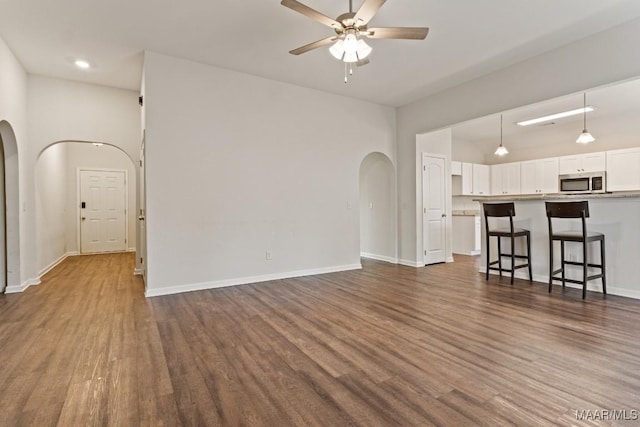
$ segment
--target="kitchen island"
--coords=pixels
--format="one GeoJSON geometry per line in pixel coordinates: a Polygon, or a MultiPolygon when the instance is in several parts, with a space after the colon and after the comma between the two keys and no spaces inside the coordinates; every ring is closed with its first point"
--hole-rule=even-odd
{"type": "MultiPolygon", "coordinates": [[[[496,196],[477,197],[473,200],[481,203],[514,202],[516,214],[514,218],[514,226],[531,230],[531,259],[534,281],[548,283],[549,271],[549,251],[548,228],[545,206],[545,201],[570,201],[585,200],[589,202],[590,217],[587,221],[588,230],[604,233],[606,242],[607,288],[608,294],[630,297],[640,299],[640,191],[621,192],[593,194],[548,194],[496,196]]],[[[581,260],[581,243],[566,243],[566,260],[581,260]]],[[[485,273],[486,257],[486,240],[484,218],[482,218],[481,248],[482,266],[480,271],[485,273]]],[[[568,220],[566,228],[562,222],[554,220],[554,230],[568,229],[578,230],[581,225],[579,220],[568,220]]],[[[582,278],[582,272],[579,267],[567,266],[567,278],[582,278]]],[[[589,254],[590,262],[597,261],[600,255],[597,244],[589,244],[589,254]]],[[[588,283],[588,290],[601,292],[602,288],[600,280],[593,280],[588,283]]],[[[560,268],[559,250],[555,250],[554,268],[560,268]]],[[[492,239],[491,258],[496,259],[495,239],[492,239]]],[[[525,270],[518,270],[516,277],[528,279],[525,270]]],[[[524,253],[525,249],[520,241],[516,249],[516,253],[524,253]]],[[[508,239],[503,239],[504,251],[509,251],[508,239]]],[[[510,261],[505,257],[502,262],[508,266],[510,261]]],[[[561,283],[553,281],[557,286],[561,283]]],[[[589,268],[590,275],[593,270],[589,268]]]]}

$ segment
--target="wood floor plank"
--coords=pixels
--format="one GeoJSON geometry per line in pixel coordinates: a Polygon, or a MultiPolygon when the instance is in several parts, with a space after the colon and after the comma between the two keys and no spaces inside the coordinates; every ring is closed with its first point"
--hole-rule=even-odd
{"type": "Polygon", "coordinates": [[[282,280],[146,299],[141,278],[133,276],[134,260],[132,253],[69,257],[45,276],[41,284],[17,295],[0,295],[0,389],[4,392],[1,425],[88,425],[197,426],[254,425],[268,426],[509,425],[627,425],[617,420],[576,420],[578,410],[639,410],[640,378],[640,300],[589,293],[585,301],[576,289],[547,293],[546,285],[491,277],[487,282],[478,271],[478,258],[456,256],[455,263],[413,268],[364,259],[362,270],[282,280]]]}

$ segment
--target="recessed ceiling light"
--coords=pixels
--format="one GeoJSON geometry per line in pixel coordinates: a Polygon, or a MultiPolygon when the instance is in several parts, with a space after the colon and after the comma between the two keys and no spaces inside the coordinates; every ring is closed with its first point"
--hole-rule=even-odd
{"type": "Polygon", "coordinates": [[[79,68],[84,69],[88,69],[92,66],[91,65],[88,61],[80,59],[76,59],[74,62],[74,64],[79,68]]]}
{"type": "Polygon", "coordinates": [[[522,126],[526,126],[544,122],[551,121],[557,119],[562,118],[594,111],[594,107],[590,106],[586,106],[586,107],[558,113],[545,116],[533,119],[517,122],[517,125],[522,126]]]}

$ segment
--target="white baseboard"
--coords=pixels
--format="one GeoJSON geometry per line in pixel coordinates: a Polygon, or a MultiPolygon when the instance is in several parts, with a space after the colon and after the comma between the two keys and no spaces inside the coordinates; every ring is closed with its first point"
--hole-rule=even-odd
{"type": "Polygon", "coordinates": [[[411,267],[424,267],[424,263],[410,260],[399,259],[398,261],[398,265],[399,264],[411,267]]]}
{"type": "Polygon", "coordinates": [[[455,261],[454,260],[453,256],[449,257],[448,257],[445,262],[447,263],[451,263],[455,261]]]}
{"type": "Polygon", "coordinates": [[[126,249],[126,252],[136,252],[136,248],[134,247],[135,248],[130,248],[126,249]]]}
{"type": "Polygon", "coordinates": [[[361,269],[361,263],[348,265],[336,266],[313,269],[270,274],[266,275],[253,276],[215,281],[181,285],[152,289],[147,288],[145,292],[145,297],[152,297],[187,292],[225,287],[276,280],[322,274],[345,271],[361,269]]]}
{"type": "Polygon", "coordinates": [[[134,275],[142,275],[144,271],[142,268],[135,268],[134,271],[134,275]]]}
{"type": "Polygon", "coordinates": [[[42,277],[70,256],[75,256],[79,255],[77,251],[69,251],[61,256],[57,259],[42,269],[40,271],[37,278],[29,279],[22,284],[17,286],[9,286],[5,289],[5,293],[17,293],[24,292],[28,287],[40,284],[42,277]]]}
{"type": "MultiPolygon", "coordinates": [[[[608,286],[607,289],[607,294],[631,298],[636,299],[640,299],[640,291],[608,286]]],[[[540,274],[533,274],[533,281],[548,285],[548,276],[540,274]]],[[[602,287],[600,283],[595,283],[589,282],[587,285],[587,291],[602,292],[602,287]]],[[[524,271],[517,271],[514,276],[516,278],[528,280],[528,273],[523,270],[527,269],[521,269],[524,271]]],[[[582,289],[582,285],[570,283],[566,283],[566,287],[582,289]]],[[[486,267],[481,267],[478,272],[485,274],[486,272],[486,267]]],[[[490,271],[490,275],[499,275],[499,271],[490,271]]],[[[554,281],[554,286],[562,286],[560,281],[554,281]]],[[[510,277],[510,273],[503,273],[503,276],[510,277]]]]}
{"type": "Polygon", "coordinates": [[[38,278],[39,279],[63,261],[69,256],[69,253],[65,253],[56,260],[51,263],[39,271],[38,278]]]}
{"type": "Polygon", "coordinates": [[[394,258],[382,255],[378,255],[364,252],[360,252],[360,256],[364,258],[376,260],[390,263],[394,264],[398,264],[398,262],[397,258],[394,258]]]}
{"type": "Polygon", "coordinates": [[[31,286],[40,284],[41,282],[39,278],[35,278],[37,279],[30,279],[26,281],[22,284],[17,286],[7,286],[5,290],[6,295],[7,294],[12,293],[19,293],[24,292],[27,288],[31,286]]]}

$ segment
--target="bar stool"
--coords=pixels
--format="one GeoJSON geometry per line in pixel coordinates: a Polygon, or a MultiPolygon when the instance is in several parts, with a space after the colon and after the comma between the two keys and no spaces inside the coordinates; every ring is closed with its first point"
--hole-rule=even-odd
{"type": "Polygon", "coordinates": [[[528,267],[529,277],[530,282],[532,279],[532,270],[530,256],[531,251],[530,238],[530,231],[525,229],[518,228],[514,228],[513,221],[515,214],[515,209],[513,201],[508,203],[499,203],[483,204],[485,221],[486,239],[486,281],[489,277],[489,270],[496,270],[500,272],[500,277],[502,277],[502,272],[511,272],[511,284],[514,284],[514,278],[515,270],[521,268],[528,267]],[[489,217],[509,217],[509,228],[501,228],[489,229],[489,217]],[[526,237],[527,255],[515,255],[515,237],[526,237]],[[498,250],[498,259],[494,261],[490,261],[490,237],[497,236],[498,250]],[[510,238],[511,244],[511,253],[502,253],[501,246],[501,240],[504,236],[510,238]],[[511,257],[511,268],[507,269],[502,267],[502,257],[511,257]],[[528,260],[525,264],[515,265],[515,258],[528,260]],[[499,267],[491,267],[497,263],[499,267]]]}
{"type": "Polygon", "coordinates": [[[582,298],[586,298],[587,281],[602,278],[603,294],[606,295],[605,236],[601,233],[587,231],[586,218],[589,218],[589,212],[588,201],[578,201],[576,202],[546,202],[546,210],[548,219],[550,254],[549,292],[552,291],[553,280],[561,280],[564,289],[566,282],[583,285],[582,298]],[[569,219],[581,219],[582,226],[580,231],[570,231],[554,232],[552,226],[552,218],[569,219]],[[577,242],[582,243],[582,262],[570,261],[565,260],[565,242],[577,242]],[[600,242],[600,264],[588,263],[588,247],[590,242],[600,242]],[[567,279],[565,275],[565,265],[572,265],[581,266],[583,271],[583,280],[567,279]],[[553,270],[553,256],[554,241],[560,241],[561,259],[561,269],[553,270]],[[600,268],[600,273],[587,277],[587,267],[600,268]],[[561,273],[561,277],[556,277],[557,273],[561,273]]]}

